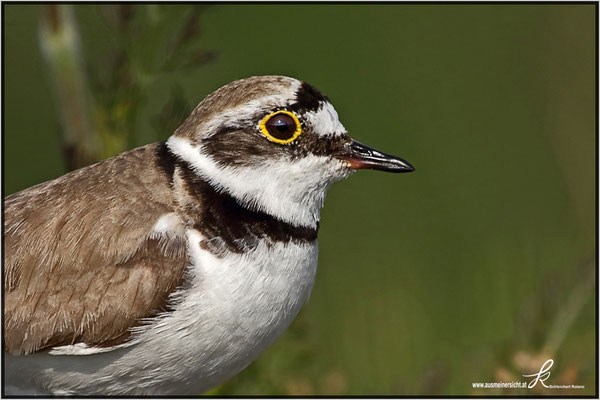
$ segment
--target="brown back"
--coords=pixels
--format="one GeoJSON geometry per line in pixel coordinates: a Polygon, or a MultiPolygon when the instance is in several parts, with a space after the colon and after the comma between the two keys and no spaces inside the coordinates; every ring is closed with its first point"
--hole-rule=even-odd
{"type": "Polygon", "coordinates": [[[151,144],[9,196],[5,199],[4,250],[5,350],[13,354],[27,354],[51,346],[81,342],[91,345],[106,345],[126,336],[129,328],[139,323],[140,318],[152,316],[165,307],[169,295],[181,282],[187,259],[184,237],[180,236],[167,240],[150,238],[153,227],[162,214],[175,211],[175,206],[168,176],[156,167],[158,144],[151,144]]]}

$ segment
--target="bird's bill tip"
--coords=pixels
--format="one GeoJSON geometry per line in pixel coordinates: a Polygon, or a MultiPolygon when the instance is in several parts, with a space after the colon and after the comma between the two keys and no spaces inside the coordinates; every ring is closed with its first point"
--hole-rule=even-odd
{"type": "Polygon", "coordinates": [[[348,163],[348,167],[353,170],[364,169],[368,169],[379,170],[387,172],[400,173],[412,172],[416,169],[408,162],[402,158],[387,154],[372,148],[356,141],[352,140],[348,148],[348,151],[340,155],[340,158],[348,163]]]}

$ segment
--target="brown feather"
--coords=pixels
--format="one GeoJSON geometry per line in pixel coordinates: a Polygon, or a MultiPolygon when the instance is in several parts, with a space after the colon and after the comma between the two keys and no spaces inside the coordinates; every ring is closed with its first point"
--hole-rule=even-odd
{"type": "Polygon", "coordinates": [[[50,346],[80,342],[96,345],[126,337],[129,328],[138,324],[141,318],[152,316],[164,308],[170,294],[181,283],[187,260],[184,236],[170,236],[168,241],[150,237],[154,225],[161,215],[175,211],[176,205],[169,177],[156,167],[158,144],[151,144],[6,197],[4,205],[4,250],[5,350],[13,354],[28,354],[50,346]]]}

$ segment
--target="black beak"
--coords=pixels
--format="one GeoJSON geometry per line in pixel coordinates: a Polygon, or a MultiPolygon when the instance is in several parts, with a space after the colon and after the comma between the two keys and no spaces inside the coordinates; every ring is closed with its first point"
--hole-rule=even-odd
{"type": "Polygon", "coordinates": [[[371,169],[397,173],[414,171],[415,169],[411,164],[401,158],[384,153],[369,147],[356,141],[352,140],[346,151],[337,157],[348,162],[351,169],[371,169]]]}

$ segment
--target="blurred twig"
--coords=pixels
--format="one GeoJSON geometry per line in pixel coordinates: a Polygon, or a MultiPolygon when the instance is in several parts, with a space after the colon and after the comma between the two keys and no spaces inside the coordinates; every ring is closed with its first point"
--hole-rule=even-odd
{"type": "Polygon", "coordinates": [[[41,17],[39,41],[44,55],[47,62],[58,99],[62,128],[63,156],[69,169],[74,169],[88,164],[99,159],[99,144],[90,119],[90,112],[92,101],[80,53],[79,34],[75,23],[71,5],[50,4],[44,6],[41,17]]]}
{"type": "Polygon", "coordinates": [[[557,314],[553,324],[549,332],[546,342],[542,349],[542,353],[549,354],[555,354],[584,306],[594,292],[596,282],[595,275],[594,262],[595,258],[593,257],[585,264],[585,275],[577,285],[571,292],[567,300],[557,314]]]}
{"type": "MultiPolygon", "coordinates": [[[[68,169],[75,169],[117,154],[136,144],[135,137],[140,136],[140,115],[152,121],[154,129],[158,131],[155,138],[161,140],[170,135],[190,111],[191,107],[180,89],[175,84],[171,91],[171,98],[165,96],[163,108],[152,110],[156,117],[143,113],[152,84],[187,68],[196,68],[214,59],[214,53],[205,51],[200,48],[199,18],[205,6],[139,5],[96,5],[102,15],[113,27],[114,45],[100,60],[85,65],[82,58],[79,33],[72,6],[55,4],[43,5],[40,23],[40,45],[44,54],[57,96],[62,128],[63,155],[68,169]]],[[[144,143],[148,138],[148,133],[144,132],[144,143]]]]}

